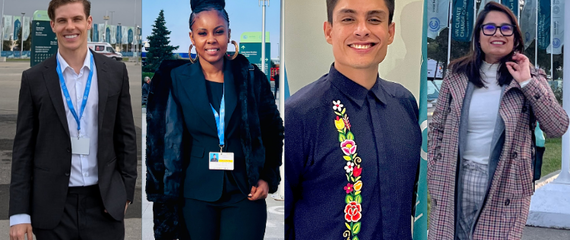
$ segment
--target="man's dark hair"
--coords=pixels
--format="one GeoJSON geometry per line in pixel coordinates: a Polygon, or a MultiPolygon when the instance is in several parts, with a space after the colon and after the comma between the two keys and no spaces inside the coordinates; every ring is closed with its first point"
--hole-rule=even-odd
{"type": "Polygon", "coordinates": [[[49,4],[48,11],[48,15],[51,21],[55,21],[55,10],[61,6],[72,3],[78,2],[83,3],[84,11],[86,17],[87,19],[90,15],[90,11],[91,5],[90,1],[86,0],[51,0],[49,4]]]}
{"type": "MultiPolygon", "coordinates": [[[[338,2],[338,0],[326,0],[328,22],[332,24],[333,20],[333,12],[338,2]]],[[[391,24],[392,22],[393,17],[394,13],[395,0],[384,0],[385,3],[389,11],[389,20],[388,24],[391,24]]]]}

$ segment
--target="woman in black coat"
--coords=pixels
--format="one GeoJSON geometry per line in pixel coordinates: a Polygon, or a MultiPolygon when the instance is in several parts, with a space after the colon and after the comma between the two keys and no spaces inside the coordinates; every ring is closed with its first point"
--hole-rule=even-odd
{"type": "Polygon", "coordinates": [[[267,216],[265,199],[268,193],[276,191],[280,181],[279,167],[281,163],[283,124],[278,111],[266,76],[243,56],[237,53],[239,49],[236,43],[236,53],[228,57],[226,51],[230,39],[229,20],[222,1],[191,1],[192,12],[190,19],[190,38],[198,56],[190,62],[179,60],[163,62],[153,78],[147,109],[147,180],[146,191],[148,200],[154,202],[155,238],[161,239],[185,238],[187,233],[193,239],[263,239],[267,216]],[[218,162],[209,162],[214,154],[218,154],[218,162]]]}

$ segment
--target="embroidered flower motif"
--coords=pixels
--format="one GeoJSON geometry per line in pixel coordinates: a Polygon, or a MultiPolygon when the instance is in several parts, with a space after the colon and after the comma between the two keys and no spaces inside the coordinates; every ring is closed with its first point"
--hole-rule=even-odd
{"type": "Polygon", "coordinates": [[[346,171],[346,173],[349,173],[353,171],[353,169],[354,163],[350,162],[347,162],[347,164],[344,168],[346,171]]]}
{"type": "Polygon", "coordinates": [[[353,176],[356,177],[360,176],[362,171],[362,168],[358,166],[356,166],[353,170],[353,176]]]}
{"type": "Polygon", "coordinates": [[[335,122],[335,127],[339,130],[343,130],[345,126],[345,122],[344,119],[340,119],[339,116],[337,116],[335,122]]]}
{"type": "Polygon", "coordinates": [[[349,123],[348,117],[346,114],[344,118],[343,117],[344,123],[345,125],[348,130],[350,130],[351,126],[350,121],[349,123]]]}
{"type": "Polygon", "coordinates": [[[353,140],[347,139],[340,144],[342,150],[345,155],[350,155],[355,154],[356,150],[357,147],[355,142],[353,140]]]}
{"type": "Polygon", "coordinates": [[[344,211],[345,215],[345,225],[347,229],[343,233],[343,239],[352,240],[358,240],[358,235],[362,227],[360,220],[362,217],[362,197],[361,192],[363,188],[363,184],[361,176],[362,170],[361,164],[362,160],[356,152],[357,148],[354,135],[351,131],[351,125],[346,110],[340,100],[333,101],[333,109],[336,116],[334,123],[335,127],[338,132],[338,140],[340,143],[340,147],[343,153],[343,160],[347,162],[344,166],[345,175],[348,183],[343,187],[346,194],[344,201],[346,205],[344,211]]]}
{"type": "Polygon", "coordinates": [[[362,209],[361,210],[361,205],[354,201],[350,201],[346,206],[344,211],[345,215],[345,220],[348,222],[357,222],[361,219],[362,215],[361,213],[362,209]]]}
{"type": "Polygon", "coordinates": [[[340,111],[338,112],[342,111],[343,106],[344,107],[340,100],[336,100],[338,101],[333,101],[333,110],[338,111],[340,111]]]}
{"type": "Polygon", "coordinates": [[[344,191],[345,190],[347,194],[353,191],[353,184],[349,183],[344,187],[344,191]]]}
{"type": "Polygon", "coordinates": [[[355,183],[353,187],[354,187],[354,190],[359,191],[361,190],[362,186],[362,181],[359,181],[355,183]]]}

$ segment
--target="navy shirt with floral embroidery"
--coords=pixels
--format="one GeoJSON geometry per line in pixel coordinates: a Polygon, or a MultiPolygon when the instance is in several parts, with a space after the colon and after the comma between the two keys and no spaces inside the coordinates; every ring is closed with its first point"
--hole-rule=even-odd
{"type": "Polygon", "coordinates": [[[285,107],[285,178],[286,198],[285,209],[286,239],[388,239],[411,239],[411,217],[413,190],[420,160],[421,134],[418,122],[418,108],[414,96],[401,85],[378,78],[374,86],[368,90],[349,79],[336,70],[333,63],[329,72],[318,80],[301,89],[287,100],[285,107]]]}

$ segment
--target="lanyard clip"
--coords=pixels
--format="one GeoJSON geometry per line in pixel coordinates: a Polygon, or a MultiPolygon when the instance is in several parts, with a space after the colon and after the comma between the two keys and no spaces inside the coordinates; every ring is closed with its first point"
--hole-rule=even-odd
{"type": "Polygon", "coordinates": [[[219,145],[220,149],[220,153],[222,153],[222,152],[224,145],[219,145]]]}

